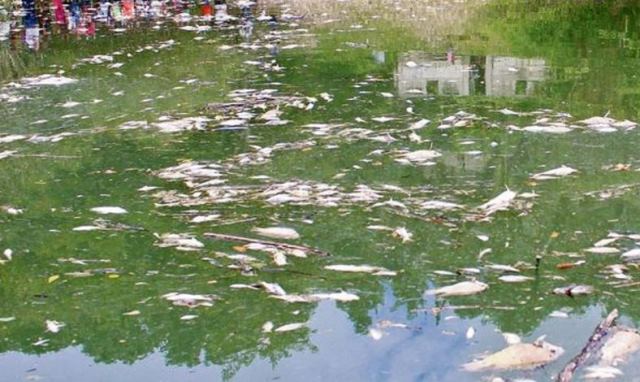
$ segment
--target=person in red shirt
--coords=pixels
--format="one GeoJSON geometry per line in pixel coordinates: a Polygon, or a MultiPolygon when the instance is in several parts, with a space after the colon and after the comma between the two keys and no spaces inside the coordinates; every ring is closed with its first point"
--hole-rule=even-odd
{"type": "Polygon", "coordinates": [[[205,0],[202,5],[201,8],[201,15],[205,17],[211,17],[213,14],[213,9],[209,1],[205,0]]]}

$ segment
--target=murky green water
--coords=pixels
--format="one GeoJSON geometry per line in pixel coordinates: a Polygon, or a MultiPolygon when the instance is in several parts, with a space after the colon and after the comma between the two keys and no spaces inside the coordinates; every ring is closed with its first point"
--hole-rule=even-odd
{"type": "MultiPolygon", "coordinates": [[[[640,235],[638,189],[640,184],[637,130],[602,133],[576,123],[605,113],[616,120],[640,121],[639,8],[591,6],[527,9],[503,4],[485,6],[468,18],[467,29],[425,43],[414,30],[375,19],[328,23],[281,24],[273,31],[261,24],[248,42],[232,29],[197,34],[172,28],[133,32],[70,45],[54,40],[34,60],[29,75],[61,71],[78,82],[69,85],[3,89],[3,93],[28,99],[0,103],[2,134],[22,134],[25,139],[2,143],[0,149],[16,152],[0,161],[1,203],[0,247],[12,250],[12,259],[0,265],[0,380],[103,381],[301,380],[476,381],[495,377],[549,380],[580,350],[597,324],[610,309],[619,308],[622,323],[635,327],[640,317],[636,302],[638,270],[630,263],[624,273],[611,273],[607,266],[623,263],[620,254],[635,247],[634,236],[609,244],[621,253],[605,255],[584,252],[611,232],[640,235]],[[540,336],[566,350],[563,356],[545,367],[527,371],[467,373],[460,366],[480,354],[505,348],[501,332],[516,333],[529,343],[540,336]],[[260,239],[252,227],[293,227],[302,238],[289,241],[329,251],[331,257],[287,257],[287,265],[277,265],[269,254],[231,243],[206,239],[208,231],[260,239]],[[345,291],[360,297],[354,302],[285,303],[263,292],[229,287],[260,282],[279,283],[290,295],[345,291]],[[221,176],[195,177],[192,190],[183,180],[162,180],[158,172],[187,161],[221,166],[221,176]],[[423,292],[474,277],[490,285],[487,291],[473,296],[436,298],[423,292]],[[524,195],[510,209],[483,219],[476,208],[507,188],[524,195]],[[209,104],[232,102],[237,89],[257,89],[238,101],[255,116],[248,123],[223,124],[238,114],[209,104]],[[212,307],[176,307],[161,296],[173,292],[216,295],[212,307]],[[190,234],[205,245],[198,252],[158,247],[160,234],[190,234]],[[174,133],[160,132],[155,122],[207,116],[200,129],[174,133]],[[324,268],[333,264],[369,264],[397,272],[396,276],[333,272],[324,268]],[[513,265],[532,280],[517,284],[501,282],[488,264],[513,265]],[[562,135],[517,130],[527,126],[550,126],[541,118],[581,127],[562,135]],[[442,154],[427,165],[397,162],[407,152],[428,149],[442,154]],[[580,172],[562,179],[535,181],[530,176],[565,164],[580,172]],[[594,286],[594,294],[573,297],[552,295],[553,289],[576,283],[594,286]],[[288,124],[272,127],[258,117],[277,105],[288,124]],[[427,210],[419,206],[430,199],[461,204],[457,211],[427,210]],[[456,127],[439,129],[445,119],[461,111],[476,115],[456,127]],[[268,321],[276,328],[289,323],[307,323],[305,328],[285,333],[262,331],[268,321]],[[101,206],[120,206],[128,214],[99,216],[90,209],[101,206]],[[80,63],[97,54],[113,56],[113,62],[80,63]],[[390,232],[403,226],[414,236],[405,242],[390,232]],[[57,334],[46,330],[46,319],[66,324],[57,334]],[[251,98],[267,88],[283,98],[251,98]],[[220,215],[199,225],[189,221],[195,216],[220,215]],[[281,204],[269,198],[295,188],[281,204]],[[557,265],[581,261],[585,263],[562,271],[557,265]],[[408,129],[423,118],[431,121],[421,129],[408,129]],[[240,254],[255,257],[249,262],[228,257],[240,254]],[[101,228],[93,231],[73,230],[83,225],[101,228]],[[225,184],[197,184],[222,178],[225,184]],[[268,192],[286,181],[281,192],[268,192]],[[288,147],[273,146],[282,142],[297,143],[288,147]],[[8,206],[24,211],[14,216],[8,206]],[[266,45],[279,41],[278,49],[266,45]]],[[[618,380],[637,380],[635,355],[617,367],[626,374],[618,380]]]]}

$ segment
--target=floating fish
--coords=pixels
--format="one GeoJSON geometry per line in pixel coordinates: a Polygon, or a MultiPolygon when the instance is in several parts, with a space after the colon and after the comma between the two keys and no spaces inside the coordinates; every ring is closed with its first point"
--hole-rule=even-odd
{"type": "Polygon", "coordinates": [[[252,229],[252,233],[253,232],[261,236],[278,239],[293,240],[300,239],[300,235],[292,228],[279,227],[257,228],[257,227],[252,229]]]}
{"type": "Polygon", "coordinates": [[[469,327],[465,335],[467,340],[470,340],[474,338],[475,336],[476,331],[475,330],[473,327],[469,327]]]}
{"type": "Polygon", "coordinates": [[[370,328],[368,332],[368,335],[373,339],[376,341],[381,340],[385,333],[381,330],[376,328],[370,328]]]}
{"type": "Polygon", "coordinates": [[[624,363],[630,355],[640,350],[640,334],[638,331],[628,328],[618,328],[613,335],[608,338],[602,348],[602,355],[599,363],[604,366],[616,366],[620,363],[624,363]]]}
{"type": "Polygon", "coordinates": [[[543,172],[542,173],[534,174],[531,178],[535,180],[550,180],[571,175],[577,173],[578,170],[562,165],[561,167],[543,172]]]}
{"type": "Polygon", "coordinates": [[[640,261],[640,248],[636,248],[626,252],[621,255],[622,260],[628,262],[635,262],[640,261]]]}
{"type": "Polygon", "coordinates": [[[520,275],[505,275],[500,277],[499,276],[499,280],[503,282],[510,283],[519,283],[534,280],[534,278],[520,275]]]}
{"type": "Polygon", "coordinates": [[[265,333],[269,333],[273,331],[274,327],[274,326],[273,322],[269,321],[264,324],[263,324],[262,328],[262,332],[265,333]]]}
{"type": "Polygon", "coordinates": [[[128,211],[120,207],[104,206],[106,207],[97,207],[91,208],[91,211],[98,214],[126,214],[127,212],[128,211]]]}
{"type": "Polygon", "coordinates": [[[481,360],[468,363],[462,366],[467,371],[474,372],[490,370],[530,369],[548,364],[559,358],[565,352],[562,348],[544,341],[538,340],[532,344],[526,343],[522,343],[511,345],[502,350],[492,354],[481,360]]]}
{"type": "Polygon", "coordinates": [[[615,254],[620,253],[620,250],[616,248],[612,247],[591,247],[593,248],[588,248],[583,251],[594,254],[615,254]]]}
{"type": "Polygon", "coordinates": [[[46,320],[45,323],[47,330],[48,331],[52,333],[58,333],[65,324],[57,321],[51,320],[46,320]]]}
{"type": "Polygon", "coordinates": [[[280,333],[286,332],[293,331],[305,328],[307,327],[307,323],[293,323],[289,324],[283,325],[274,330],[275,332],[280,333]]]}
{"type": "Polygon", "coordinates": [[[498,272],[507,272],[520,273],[520,270],[514,267],[509,265],[495,264],[489,264],[484,267],[485,269],[498,272]]]}
{"type": "Polygon", "coordinates": [[[590,294],[594,292],[594,288],[590,286],[586,285],[571,285],[566,287],[556,288],[553,291],[554,294],[559,295],[566,295],[570,297],[581,295],[586,295],[590,294]]]}
{"type": "Polygon", "coordinates": [[[408,231],[405,227],[399,227],[394,230],[392,234],[393,236],[401,239],[403,243],[411,242],[412,241],[413,234],[408,231]]]}
{"type": "Polygon", "coordinates": [[[359,300],[359,296],[350,293],[344,292],[340,292],[336,293],[320,293],[304,295],[272,295],[271,297],[287,302],[292,303],[313,303],[325,300],[330,300],[340,302],[350,302],[359,300]]]}
{"type": "Polygon", "coordinates": [[[179,293],[175,292],[163,295],[162,297],[171,302],[177,306],[184,306],[192,308],[201,306],[205,306],[209,307],[214,305],[212,303],[217,297],[213,295],[202,295],[179,293]]]}
{"type": "Polygon", "coordinates": [[[433,200],[431,201],[427,201],[421,204],[420,208],[428,210],[453,210],[462,208],[464,206],[454,203],[453,203],[442,201],[433,200]]]}
{"type": "Polygon", "coordinates": [[[340,265],[331,265],[323,267],[327,270],[335,271],[339,272],[360,273],[369,273],[378,276],[395,276],[397,273],[382,267],[373,266],[365,265],[340,265]]]}
{"type": "Polygon", "coordinates": [[[433,295],[445,297],[452,296],[462,296],[471,295],[483,292],[490,287],[486,284],[475,280],[473,281],[466,281],[462,282],[452,285],[443,287],[425,292],[425,295],[433,295]]]}
{"type": "Polygon", "coordinates": [[[623,375],[622,371],[614,367],[608,366],[592,366],[585,368],[585,372],[584,379],[594,379],[598,380],[607,379],[615,379],[623,375]]]}
{"type": "Polygon", "coordinates": [[[419,151],[410,152],[403,155],[400,157],[412,163],[422,163],[427,162],[442,156],[442,154],[434,150],[417,150],[419,151]]]}
{"type": "Polygon", "coordinates": [[[430,121],[426,119],[422,119],[410,125],[409,128],[411,130],[418,130],[424,128],[428,123],[429,125],[430,121]]]}
{"type": "Polygon", "coordinates": [[[518,194],[508,189],[496,197],[492,199],[486,203],[477,208],[481,210],[487,215],[491,215],[495,213],[495,212],[507,210],[511,205],[515,199],[518,194]]]}

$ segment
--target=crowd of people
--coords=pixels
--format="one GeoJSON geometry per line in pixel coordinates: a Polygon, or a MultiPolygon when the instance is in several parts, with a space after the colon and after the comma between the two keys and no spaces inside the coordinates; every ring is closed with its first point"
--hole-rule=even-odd
{"type": "Polygon", "coordinates": [[[190,22],[195,16],[206,21],[227,21],[230,17],[227,11],[226,0],[68,0],[18,0],[11,14],[18,15],[9,21],[0,22],[0,40],[10,39],[10,33],[21,36],[26,45],[32,49],[39,49],[40,35],[51,33],[74,34],[79,37],[94,38],[99,24],[103,25],[116,30],[126,28],[141,21],[156,20],[169,17],[180,23],[190,22]]]}

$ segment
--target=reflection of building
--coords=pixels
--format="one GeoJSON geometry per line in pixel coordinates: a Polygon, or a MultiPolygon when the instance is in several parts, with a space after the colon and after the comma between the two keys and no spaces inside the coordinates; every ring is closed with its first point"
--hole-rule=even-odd
{"type": "Polygon", "coordinates": [[[535,88],[535,84],[544,80],[546,72],[545,61],[540,59],[523,59],[507,57],[494,57],[466,56],[456,57],[450,62],[443,58],[439,59],[429,55],[417,53],[405,54],[399,58],[396,74],[396,87],[400,96],[411,97],[429,95],[457,95],[461,96],[474,95],[501,96],[532,95],[535,88]],[[484,71],[484,77],[480,74],[484,71]]]}
{"type": "Polygon", "coordinates": [[[486,56],[485,78],[486,96],[493,96],[533,95],[535,84],[544,80],[546,67],[544,60],[538,59],[524,59],[509,57],[498,57],[486,56]]]}
{"type": "Polygon", "coordinates": [[[458,58],[452,63],[442,60],[437,60],[429,56],[422,54],[413,54],[401,57],[397,70],[397,87],[398,91],[401,96],[417,95],[435,95],[439,94],[448,95],[470,95],[473,88],[472,80],[472,71],[469,64],[469,57],[458,58]]]}

